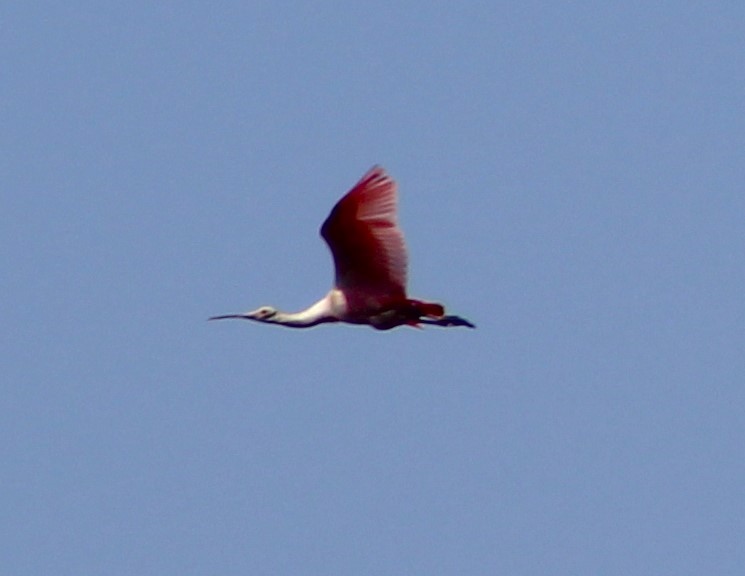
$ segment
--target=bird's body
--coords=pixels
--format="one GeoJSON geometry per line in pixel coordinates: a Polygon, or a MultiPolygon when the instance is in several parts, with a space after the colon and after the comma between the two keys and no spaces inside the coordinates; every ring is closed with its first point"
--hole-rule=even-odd
{"type": "Polygon", "coordinates": [[[344,322],[354,324],[366,324],[383,331],[402,325],[416,326],[420,324],[475,327],[469,321],[456,316],[445,316],[443,305],[407,298],[406,291],[407,257],[403,235],[396,221],[396,184],[381,167],[375,166],[334,206],[321,228],[321,235],[330,247],[335,265],[335,285],[326,296],[305,310],[297,313],[283,313],[267,305],[249,313],[217,316],[210,319],[241,318],[293,327],[308,327],[327,322],[344,322]]]}

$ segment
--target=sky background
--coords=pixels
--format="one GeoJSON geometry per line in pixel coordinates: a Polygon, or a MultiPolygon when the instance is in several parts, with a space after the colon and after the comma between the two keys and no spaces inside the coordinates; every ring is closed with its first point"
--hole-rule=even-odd
{"type": "Polygon", "coordinates": [[[741,574],[745,561],[745,7],[739,2],[162,2],[75,2],[6,2],[0,10],[0,314],[0,562],[8,575],[572,575],[741,574]],[[479,329],[376,330],[339,324],[300,331],[241,322],[207,323],[206,317],[269,305],[300,310],[327,293],[334,271],[318,229],[334,202],[377,162],[399,181],[400,220],[410,251],[410,292],[474,321],[479,329]]]}

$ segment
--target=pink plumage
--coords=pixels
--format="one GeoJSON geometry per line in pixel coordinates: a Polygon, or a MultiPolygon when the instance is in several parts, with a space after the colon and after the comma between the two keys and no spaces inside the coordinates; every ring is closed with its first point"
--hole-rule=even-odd
{"type": "Polygon", "coordinates": [[[407,257],[403,235],[396,222],[397,195],[396,184],[381,167],[375,166],[334,206],[321,228],[321,234],[329,246],[334,259],[336,274],[336,287],[344,291],[351,290],[392,297],[404,297],[406,287],[407,257]]]}

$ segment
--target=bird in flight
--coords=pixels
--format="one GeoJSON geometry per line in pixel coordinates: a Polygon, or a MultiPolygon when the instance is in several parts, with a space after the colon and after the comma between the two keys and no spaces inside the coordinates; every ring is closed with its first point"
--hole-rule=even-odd
{"type": "Polygon", "coordinates": [[[456,326],[475,327],[471,322],[458,316],[446,315],[443,305],[408,298],[406,293],[407,257],[403,234],[396,221],[397,185],[382,167],[375,166],[336,204],[320,229],[320,233],[330,248],[335,266],[335,285],[326,296],[305,310],[294,313],[281,312],[270,306],[263,306],[251,312],[214,316],[210,320],[230,319],[245,319],[297,328],[311,327],[322,323],[337,322],[368,325],[380,330],[386,330],[403,325],[418,327],[423,324],[447,327],[456,326]]]}

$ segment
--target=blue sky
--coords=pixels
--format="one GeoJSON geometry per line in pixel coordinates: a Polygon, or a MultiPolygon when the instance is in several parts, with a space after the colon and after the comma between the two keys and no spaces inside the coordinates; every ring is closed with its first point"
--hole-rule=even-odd
{"type": "Polygon", "coordinates": [[[744,298],[745,272],[745,8],[733,2],[517,3],[73,3],[9,3],[0,10],[0,120],[2,316],[0,523],[3,571],[13,575],[320,574],[736,574],[745,564],[744,298]],[[303,308],[327,292],[334,272],[318,228],[335,201],[375,162],[384,165],[400,184],[400,219],[409,246],[411,295],[440,302],[479,325],[477,330],[401,329],[383,334],[364,327],[323,326],[303,331],[238,322],[208,323],[206,317],[271,304],[290,311],[303,308]]]}

